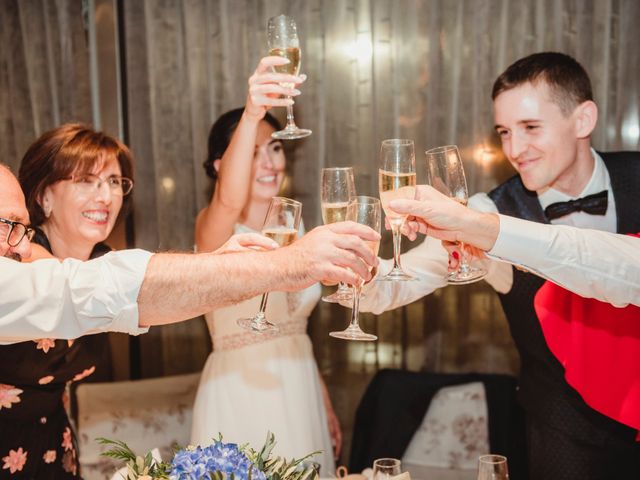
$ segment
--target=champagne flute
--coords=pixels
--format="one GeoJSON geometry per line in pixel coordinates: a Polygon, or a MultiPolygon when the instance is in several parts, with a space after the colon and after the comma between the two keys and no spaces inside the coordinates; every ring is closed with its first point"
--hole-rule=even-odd
{"type": "MultiPolygon", "coordinates": [[[[279,15],[269,19],[267,29],[269,51],[269,55],[285,57],[291,62],[287,64],[273,67],[277,73],[284,73],[298,76],[300,70],[301,60],[301,51],[298,37],[296,24],[293,18],[285,15],[279,15]]],[[[293,106],[288,104],[287,109],[287,126],[282,130],[272,133],[272,137],[278,139],[296,139],[306,137],[311,135],[312,131],[308,129],[301,129],[297,127],[294,121],[293,106]]],[[[284,87],[293,88],[294,84],[283,84],[284,87]]],[[[288,95],[287,99],[292,99],[288,95]]]]}
{"type": "MultiPolygon", "coordinates": [[[[462,161],[457,146],[450,145],[431,149],[426,152],[427,163],[428,183],[437,190],[466,206],[468,199],[468,191],[462,161]]],[[[459,242],[461,253],[461,259],[458,269],[448,275],[448,284],[469,284],[481,279],[488,273],[484,269],[471,266],[468,262],[468,257],[463,242],[459,242]]]]}
{"type": "MultiPolygon", "coordinates": [[[[356,194],[355,189],[354,176],[352,167],[338,167],[336,168],[323,168],[321,178],[321,204],[322,216],[324,224],[336,223],[346,220],[347,208],[350,200],[354,198],[356,194]]],[[[328,296],[322,297],[323,301],[334,303],[352,300],[353,296],[352,291],[345,283],[340,282],[337,291],[328,296]]]]}
{"type": "MultiPolygon", "coordinates": [[[[376,198],[364,196],[357,196],[348,203],[346,219],[352,221],[366,225],[379,233],[381,222],[381,215],[380,200],[376,198]]],[[[359,279],[356,285],[352,285],[353,291],[353,304],[350,324],[345,330],[330,332],[330,336],[347,340],[352,340],[373,341],[378,338],[374,335],[363,332],[359,325],[359,303],[362,287],[364,283],[364,279],[359,279]]],[[[379,247],[379,241],[366,242],[374,254],[377,254],[379,247]]]]}
{"type": "Polygon", "coordinates": [[[405,139],[389,139],[382,142],[380,155],[379,186],[380,197],[384,211],[391,227],[393,238],[394,261],[392,271],[378,280],[387,281],[401,281],[416,280],[416,278],[410,275],[403,270],[400,262],[401,242],[400,230],[408,215],[403,215],[393,212],[388,206],[390,201],[396,199],[413,199],[415,195],[416,175],[415,162],[414,141],[405,139]]]}
{"type": "Polygon", "coordinates": [[[507,463],[507,458],[500,455],[484,455],[479,457],[478,475],[477,480],[507,480],[509,479],[507,463]]]}
{"type": "Polygon", "coordinates": [[[373,480],[389,480],[390,477],[396,476],[401,474],[401,462],[399,459],[391,458],[382,458],[374,460],[373,466],[373,480]]]}
{"type": "MultiPolygon", "coordinates": [[[[301,216],[302,204],[297,201],[282,197],[273,197],[270,204],[262,229],[262,234],[274,240],[281,246],[286,246],[293,242],[297,237],[301,216]]],[[[278,332],[278,327],[266,319],[266,309],[268,297],[268,293],[264,293],[262,297],[259,311],[254,317],[237,319],[238,326],[261,333],[269,331],[274,332],[278,332]]]]}

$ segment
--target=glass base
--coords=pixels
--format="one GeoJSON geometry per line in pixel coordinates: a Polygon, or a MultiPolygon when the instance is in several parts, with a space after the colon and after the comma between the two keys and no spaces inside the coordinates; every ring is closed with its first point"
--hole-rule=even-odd
{"type": "Polygon", "coordinates": [[[351,288],[347,287],[343,289],[339,288],[334,293],[327,296],[322,296],[322,300],[329,303],[339,303],[343,301],[353,301],[353,293],[351,288]]]}
{"type": "Polygon", "coordinates": [[[282,130],[271,133],[272,138],[277,139],[289,140],[303,138],[311,135],[312,131],[308,129],[301,129],[294,125],[292,128],[287,127],[282,130]]]}
{"type": "Polygon", "coordinates": [[[354,326],[350,325],[348,328],[342,331],[336,331],[328,333],[332,337],[346,340],[357,341],[375,341],[378,337],[372,334],[368,334],[362,331],[358,326],[354,326]]]}
{"type": "Polygon", "coordinates": [[[449,273],[447,279],[447,283],[453,285],[463,285],[473,283],[478,281],[482,279],[487,275],[487,271],[483,269],[474,267],[468,267],[462,270],[456,271],[449,273]]]}
{"type": "Polygon", "coordinates": [[[237,320],[237,324],[241,327],[248,330],[258,333],[272,332],[274,333],[279,331],[278,327],[274,324],[268,321],[262,316],[256,315],[255,317],[247,318],[242,318],[237,320]]]}
{"type": "Polygon", "coordinates": [[[382,277],[376,278],[376,281],[415,281],[419,279],[407,273],[400,268],[393,268],[388,274],[382,277]]]}

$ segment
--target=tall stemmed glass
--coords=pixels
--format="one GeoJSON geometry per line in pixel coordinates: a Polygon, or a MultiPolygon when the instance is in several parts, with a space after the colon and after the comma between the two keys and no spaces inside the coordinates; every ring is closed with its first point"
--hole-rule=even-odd
{"type": "Polygon", "coordinates": [[[392,271],[378,280],[387,281],[399,281],[416,280],[416,278],[410,275],[403,270],[400,262],[401,242],[400,230],[408,215],[403,215],[393,212],[388,206],[390,201],[396,199],[413,199],[415,195],[416,175],[415,162],[414,141],[405,139],[389,139],[382,142],[380,154],[379,185],[379,191],[383,209],[391,227],[393,237],[394,261],[392,271]]]}
{"type": "Polygon", "coordinates": [[[506,457],[499,455],[484,455],[479,458],[478,475],[476,480],[509,480],[507,461],[506,457]]]}
{"type": "MultiPolygon", "coordinates": [[[[273,197],[270,204],[262,229],[262,234],[276,241],[281,247],[286,246],[293,242],[297,237],[300,221],[302,208],[302,204],[297,201],[282,197],[273,197]]],[[[265,312],[268,298],[268,293],[264,293],[262,297],[259,311],[254,317],[238,319],[237,322],[241,327],[252,330],[256,332],[278,331],[278,327],[271,322],[267,321],[265,312]]]]}
{"type": "MultiPolygon", "coordinates": [[[[381,222],[381,215],[380,200],[376,198],[363,196],[357,196],[348,203],[346,219],[352,221],[366,225],[379,233],[381,222]]],[[[330,336],[341,339],[350,340],[373,341],[377,339],[377,336],[363,332],[359,325],[359,304],[362,287],[364,283],[364,279],[359,279],[356,285],[353,285],[353,300],[351,320],[349,325],[345,330],[330,332],[330,336]]],[[[376,256],[379,248],[379,241],[366,243],[376,256]]]]}
{"type": "MultiPolygon", "coordinates": [[[[466,206],[468,199],[468,191],[462,161],[457,146],[451,145],[434,148],[426,152],[428,183],[437,190],[466,206]]],[[[468,262],[468,256],[465,250],[463,242],[459,242],[461,253],[461,259],[458,269],[448,275],[448,284],[468,284],[482,279],[487,273],[484,269],[473,267],[468,262]]]]}
{"type": "MultiPolygon", "coordinates": [[[[276,56],[280,56],[289,59],[290,63],[283,65],[273,67],[276,72],[294,75],[298,75],[300,70],[301,60],[301,51],[298,37],[296,24],[293,18],[285,15],[279,15],[269,19],[267,30],[268,37],[269,55],[276,56]]],[[[282,130],[272,133],[272,138],[283,139],[296,139],[306,137],[311,135],[312,131],[308,129],[301,129],[297,127],[294,121],[293,106],[288,104],[287,109],[287,126],[282,130]]],[[[294,84],[281,84],[287,88],[293,88],[294,84]]],[[[292,99],[288,95],[287,99],[292,99]]]]}
{"type": "MultiPolygon", "coordinates": [[[[334,168],[323,168],[321,176],[321,204],[322,216],[324,224],[336,223],[346,220],[348,203],[356,196],[353,169],[352,167],[336,167],[334,168]]],[[[345,283],[340,282],[338,290],[329,296],[322,297],[323,301],[337,303],[341,301],[347,301],[352,299],[352,291],[345,283]]]]}

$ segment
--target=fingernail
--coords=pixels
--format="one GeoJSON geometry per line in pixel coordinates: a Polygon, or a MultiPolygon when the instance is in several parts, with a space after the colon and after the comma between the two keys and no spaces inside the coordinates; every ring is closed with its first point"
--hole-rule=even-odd
{"type": "Polygon", "coordinates": [[[295,102],[291,99],[288,99],[286,100],[288,105],[293,105],[294,103],[295,102]]]}
{"type": "Polygon", "coordinates": [[[459,253],[457,251],[453,251],[455,252],[452,252],[452,256],[457,260],[459,259],[459,253]]]}
{"type": "Polygon", "coordinates": [[[306,74],[302,74],[298,77],[302,80],[300,81],[303,82],[307,79],[307,75],[306,74]]]}
{"type": "Polygon", "coordinates": [[[302,92],[297,89],[293,89],[291,94],[294,95],[298,95],[302,92]]]}

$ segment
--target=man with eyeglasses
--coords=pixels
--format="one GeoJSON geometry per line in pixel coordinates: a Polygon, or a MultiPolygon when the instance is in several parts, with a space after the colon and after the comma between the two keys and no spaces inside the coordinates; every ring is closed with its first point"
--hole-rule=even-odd
{"type": "Polygon", "coordinates": [[[379,234],[365,226],[349,222],[318,227],[288,247],[278,248],[276,244],[263,237],[254,236],[243,241],[233,240],[220,253],[196,254],[153,254],[140,250],[113,252],[92,261],[45,259],[28,264],[19,262],[31,256],[29,218],[23,193],[15,177],[6,166],[0,164],[0,345],[41,338],[73,339],[86,334],[113,331],[137,334],[146,332],[148,327],[185,320],[223,306],[235,303],[267,291],[296,291],[319,281],[330,283],[344,282],[353,283],[360,277],[370,279],[369,266],[377,267],[377,260],[364,242],[379,240],[379,234]],[[252,251],[245,248],[249,243],[272,251],[252,251]]]}

